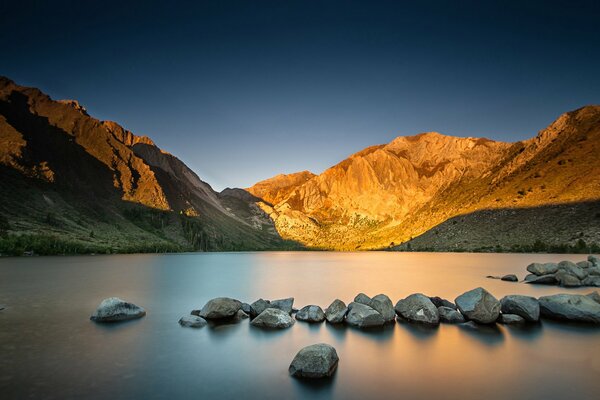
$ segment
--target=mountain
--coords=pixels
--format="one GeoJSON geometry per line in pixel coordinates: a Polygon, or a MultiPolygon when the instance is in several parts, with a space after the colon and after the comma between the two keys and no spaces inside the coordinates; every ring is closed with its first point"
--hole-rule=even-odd
{"type": "Polygon", "coordinates": [[[279,233],[285,238],[297,241],[311,247],[340,250],[393,248],[399,249],[466,250],[485,250],[526,249],[530,245],[545,248],[567,248],[583,242],[600,244],[600,158],[600,106],[588,106],[564,114],[534,138],[516,143],[505,143],[482,138],[457,138],[433,132],[397,138],[388,144],[373,146],[363,150],[318,175],[285,187],[285,194],[276,196],[282,181],[277,177],[260,183],[247,190],[263,200],[256,203],[272,218],[279,233]]]}
{"type": "Polygon", "coordinates": [[[250,201],[234,201],[228,196],[219,194],[177,158],[163,151],[149,138],[136,135],[113,122],[98,120],[90,116],[84,107],[74,100],[54,100],[37,89],[19,86],[7,78],[0,77],[0,253],[17,253],[30,250],[45,253],[208,250],[280,249],[298,246],[280,239],[268,216],[250,201]]]}

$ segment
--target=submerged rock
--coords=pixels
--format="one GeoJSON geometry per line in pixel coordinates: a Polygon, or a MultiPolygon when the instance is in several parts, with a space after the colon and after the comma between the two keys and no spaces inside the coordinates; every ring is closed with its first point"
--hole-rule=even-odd
{"type": "Polygon", "coordinates": [[[131,303],[129,303],[116,297],[112,297],[103,300],[90,318],[92,321],[99,322],[113,322],[122,321],[140,318],[146,315],[146,312],[143,308],[131,303]]]}
{"type": "Polygon", "coordinates": [[[463,315],[468,319],[481,324],[489,324],[495,322],[498,318],[500,311],[500,302],[486,290],[480,287],[467,292],[456,298],[455,302],[463,315]]]}
{"type": "Polygon", "coordinates": [[[298,311],[295,317],[297,320],[309,322],[323,322],[325,319],[325,314],[320,306],[314,305],[309,305],[304,307],[298,311]]]}
{"type": "Polygon", "coordinates": [[[502,298],[500,302],[501,304],[501,309],[502,313],[519,315],[527,321],[531,322],[535,322],[539,321],[540,311],[539,303],[537,299],[533,297],[521,295],[509,295],[502,298]]]}
{"type": "Polygon", "coordinates": [[[274,300],[270,301],[270,308],[273,308],[278,309],[287,313],[291,314],[293,310],[294,297],[289,298],[274,300]]]}
{"type": "Polygon", "coordinates": [[[422,294],[417,293],[400,300],[396,303],[395,310],[398,315],[404,319],[412,322],[430,325],[439,325],[439,317],[438,310],[428,297],[422,294]]]}
{"type": "Polygon", "coordinates": [[[525,319],[522,317],[518,315],[514,314],[501,314],[499,318],[498,317],[498,322],[502,324],[511,324],[509,325],[516,324],[521,324],[525,323],[525,319]]]}
{"type": "Polygon", "coordinates": [[[383,294],[378,294],[371,299],[369,306],[374,309],[381,314],[386,322],[390,322],[394,321],[396,315],[394,309],[393,303],[387,295],[383,294]]]}
{"type": "Polygon", "coordinates": [[[289,367],[289,372],[291,376],[302,378],[324,378],[329,377],[333,374],[337,367],[339,359],[335,348],[327,344],[321,343],[302,348],[295,356],[289,367]]]}
{"type": "Polygon", "coordinates": [[[207,321],[203,318],[198,316],[192,315],[188,315],[181,317],[179,321],[179,324],[184,327],[199,328],[203,327],[207,325],[207,321]]]}
{"type": "Polygon", "coordinates": [[[518,278],[516,275],[512,274],[507,274],[509,275],[505,275],[500,279],[503,281],[518,282],[518,278]]]}
{"type": "Polygon", "coordinates": [[[600,324],[600,303],[595,302],[592,298],[584,295],[558,294],[555,295],[539,297],[541,315],[545,317],[562,320],[600,324]]]}
{"type": "Polygon", "coordinates": [[[366,305],[370,305],[371,299],[370,297],[363,293],[359,293],[354,299],[354,302],[366,305]]]}
{"type": "Polygon", "coordinates": [[[349,311],[346,317],[346,323],[353,326],[361,328],[375,327],[382,326],[386,323],[382,315],[370,306],[360,303],[352,302],[348,307],[349,311]]]}
{"type": "Polygon", "coordinates": [[[549,275],[553,274],[557,272],[559,268],[557,263],[533,263],[527,266],[527,271],[533,274],[538,276],[549,275]]]}
{"type": "Polygon", "coordinates": [[[235,299],[224,297],[220,297],[209,300],[200,311],[199,316],[209,320],[214,319],[214,320],[234,317],[241,308],[243,303],[235,299]]]}
{"type": "Polygon", "coordinates": [[[348,309],[343,301],[336,299],[330,305],[325,312],[326,319],[329,323],[336,324],[344,322],[345,317],[348,311],[348,309]]]}
{"type": "Polygon", "coordinates": [[[438,308],[443,306],[444,307],[448,307],[456,310],[457,308],[455,304],[446,299],[436,296],[432,297],[428,297],[434,305],[438,308]]]}
{"type": "Polygon", "coordinates": [[[554,285],[558,282],[557,281],[555,277],[554,274],[544,275],[539,276],[531,274],[525,277],[525,282],[531,284],[541,284],[554,285]]]}
{"type": "Polygon", "coordinates": [[[463,315],[458,311],[452,308],[444,306],[437,307],[440,322],[449,323],[464,323],[465,319],[463,315]]]}
{"type": "Polygon", "coordinates": [[[250,311],[249,315],[254,318],[260,314],[265,310],[270,307],[270,301],[261,298],[253,302],[250,306],[250,311]]]}
{"type": "Polygon", "coordinates": [[[253,319],[251,323],[253,326],[267,328],[278,329],[282,329],[291,327],[294,323],[294,319],[286,312],[279,309],[273,308],[267,308],[263,312],[253,319]]]}

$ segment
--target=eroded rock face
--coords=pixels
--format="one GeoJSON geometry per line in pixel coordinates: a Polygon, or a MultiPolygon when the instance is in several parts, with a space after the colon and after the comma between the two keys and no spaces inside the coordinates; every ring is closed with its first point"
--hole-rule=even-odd
{"type": "Polygon", "coordinates": [[[303,348],[297,353],[289,367],[289,372],[291,376],[302,378],[324,378],[332,376],[337,367],[339,360],[336,349],[327,344],[322,343],[318,344],[312,345],[303,348]]]}
{"type": "Polygon", "coordinates": [[[465,323],[465,318],[459,311],[449,307],[442,306],[438,307],[438,311],[439,317],[440,322],[449,323],[465,323]]]}
{"type": "Polygon", "coordinates": [[[239,301],[231,298],[223,297],[213,299],[209,300],[200,311],[199,316],[209,320],[214,319],[214,320],[234,317],[241,308],[243,304],[239,301]]]}
{"type": "Polygon", "coordinates": [[[419,323],[429,325],[439,325],[439,317],[438,310],[428,297],[419,293],[417,294],[413,294],[397,302],[395,308],[395,312],[402,318],[411,322],[419,323]]]}
{"type": "Polygon", "coordinates": [[[481,324],[491,324],[497,320],[500,312],[500,302],[486,290],[480,287],[467,292],[456,298],[455,302],[462,314],[468,319],[481,324]]]}
{"type": "Polygon", "coordinates": [[[199,328],[203,327],[207,325],[207,321],[203,318],[198,316],[192,315],[186,315],[182,317],[181,317],[179,321],[179,324],[184,327],[199,328]]]}
{"type": "Polygon", "coordinates": [[[299,310],[296,315],[296,319],[302,321],[316,323],[325,321],[325,314],[320,306],[314,305],[308,305],[299,310]]]}
{"type": "Polygon", "coordinates": [[[384,294],[379,294],[372,298],[369,304],[370,306],[381,314],[386,322],[394,321],[395,317],[395,313],[393,304],[389,297],[384,294]]]}
{"type": "Polygon", "coordinates": [[[501,309],[502,313],[519,315],[529,322],[535,322],[539,321],[540,311],[539,303],[537,299],[529,296],[517,295],[509,295],[501,298],[501,309]]]}
{"type": "Polygon", "coordinates": [[[570,321],[600,324],[600,304],[596,302],[590,297],[583,295],[557,294],[555,295],[539,297],[541,315],[548,318],[570,321]]]}
{"type": "Polygon", "coordinates": [[[386,323],[382,315],[370,306],[360,303],[352,302],[348,307],[349,311],[346,317],[346,321],[349,325],[361,328],[377,327],[382,326],[386,323]]]}
{"type": "Polygon", "coordinates": [[[258,327],[274,329],[283,329],[291,327],[294,323],[294,318],[293,320],[290,314],[279,309],[273,308],[268,308],[262,312],[262,313],[252,320],[251,325],[258,327]]]}
{"type": "Polygon", "coordinates": [[[326,318],[329,323],[336,324],[344,322],[345,317],[348,311],[348,309],[343,301],[336,299],[331,304],[326,310],[325,313],[326,318]]]}
{"type": "Polygon", "coordinates": [[[146,312],[143,308],[131,303],[129,303],[116,297],[112,297],[103,300],[90,318],[92,321],[99,322],[115,322],[140,318],[146,315],[146,312]]]}

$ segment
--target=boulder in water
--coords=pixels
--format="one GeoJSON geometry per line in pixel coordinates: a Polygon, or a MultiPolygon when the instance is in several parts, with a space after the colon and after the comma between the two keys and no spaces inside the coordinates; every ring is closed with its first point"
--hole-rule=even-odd
{"type": "Polygon", "coordinates": [[[198,316],[192,315],[186,315],[182,317],[181,317],[179,321],[179,324],[184,327],[199,328],[203,327],[207,325],[207,321],[203,318],[198,316]]]}
{"type": "Polygon", "coordinates": [[[379,327],[384,325],[385,321],[382,315],[370,306],[360,303],[352,302],[348,307],[349,311],[346,317],[346,321],[349,325],[354,326],[360,328],[379,327]]]}
{"type": "Polygon", "coordinates": [[[479,287],[463,294],[456,298],[455,302],[465,318],[481,324],[490,324],[495,322],[498,318],[501,306],[499,301],[485,289],[479,287]]]}
{"type": "Polygon", "coordinates": [[[270,308],[273,308],[278,309],[287,313],[291,314],[293,310],[294,297],[289,298],[274,300],[270,301],[270,308]]]}
{"type": "Polygon", "coordinates": [[[554,285],[558,282],[557,281],[554,274],[543,275],[539,276],[532,274],[530,274],[525,277],[525,282],[531,284],[539,284],[554,285]]]}
{"type": "Polygon", "coordinates": [[[559,268],[557,263],[533,263],[527,266],[527,271],[533,274],[538,276],[549,275],[553,274],[557,272],[559,268]]]}
{"type": "Polygon", "coordinates": [[[595,301],[590,297],[584,295],[566,294],[557,294],[555,295],[539,297],[541,315],[548,318],[570,321],[600,324],[600,304],[595,301]]]}
{"type": "Polygon", "coordinates": [[[540,311],[539,303],[537,299],[533,297],[521,295],[509,295],[502,298],[500,302],[501,304],[501,309],[502,313],[519,315],[529,322],[535,322],[539,321],[540,311]]]}
{"type": "Polygon", "coordinates": [[[369,304],[371,308],[372,308],[379,312],[383,317],[386,322],[390,322],[394,321],[395,317],[395,313],[394,308],[392,302],[388,296],[384,294],[378,294],[372,298],[369,304]]]}
{"type": "Polygon", "coordinates": [[[231,298],[224,297],[220,297],[209,300],[200,311],[199,316],[200,316],[208,320],[214,320],[230,318],[234,317],[241,308],[243,304],[239,301],[231,298]]]}
{"type": "Polygon", "coordinates": [[[302,348],[295,356],[289,367],[289,371],[290,375],[300,378],[326,378],[332,376],[337,367],[339,359],[335,348],[327,344],[321,343],[302,348]]]}
{"type": "Polygon", "coordinates": [[[325,314],[320,306],[314,305],[309,305],[304,307],[298,311],[295,317],[298,320],[308,322],[323,322],[325,319],[325,314]]]}
{"type": "Polygon", "coordinates": [[[370,305],[371,299],[370,297],[363,293],[359,293],[354,299],[354,302],[366,305],[370,305]]]}
{"type": "Polygon", "coordinates": [[[146,312],[143,308],[131,303],[129,303],[116,297],[112,297],[103,300],[90,318],[92,321],[99,322],[116,322],[140,318],[146,315],[146,312]]]}
{"type": "Polygon", "coordinates": [[[396,303],[395,308],[396,313],[402,318],[411,322],[419,323],[427,325],[439,325],[439,317],[438,310],[428,297],[422,294],[417,293],[400,300],[396,303]]]}
{"type": "Polygon", "coordinates": [[[437,308],[438,310],[439,318],[440,322],[449,323],[465,323],[465,318],[459,311],[449,307],[441,306],[437,308]]]}
{"type": "Polygon", "coordinates": [[[348,309],[343,301],[336,299],[330,305],[325,311],[326,321],[333,324],[336,324],[344,322],[345,317],[348,311],[348,309]]]}
{"type": "Polygon", "coordinates": [[[291,327],[294,323],[294,319],[286,312],[279,309],[273,308],[268,308],[251,321],[251,325],[258,327],[268,328],[275,329],[282,329],[291,327]]]}
{"type": "Polygon", "coordinates": [[[510,274],[502,276],[501,280],[504,281],[514,282],[518,282],[518,278],[516,275],[512,274],[510,274]]]}

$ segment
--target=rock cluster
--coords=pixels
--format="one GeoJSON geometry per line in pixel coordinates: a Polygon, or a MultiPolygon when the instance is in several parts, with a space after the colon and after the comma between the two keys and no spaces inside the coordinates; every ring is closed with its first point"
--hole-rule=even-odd
{"type": "Polygon", "coordinates": [[[525,283],[536,284],[559,285],[563,287],[574,287],[591,286],[600,287],[600,257],[596,256],[590,255],[586,261],[581,261],[576,263],[569,261],[562,261],[558,263],[533,263],[527,266],[527,271],[531,273],[525,277],[525,283]]]}

